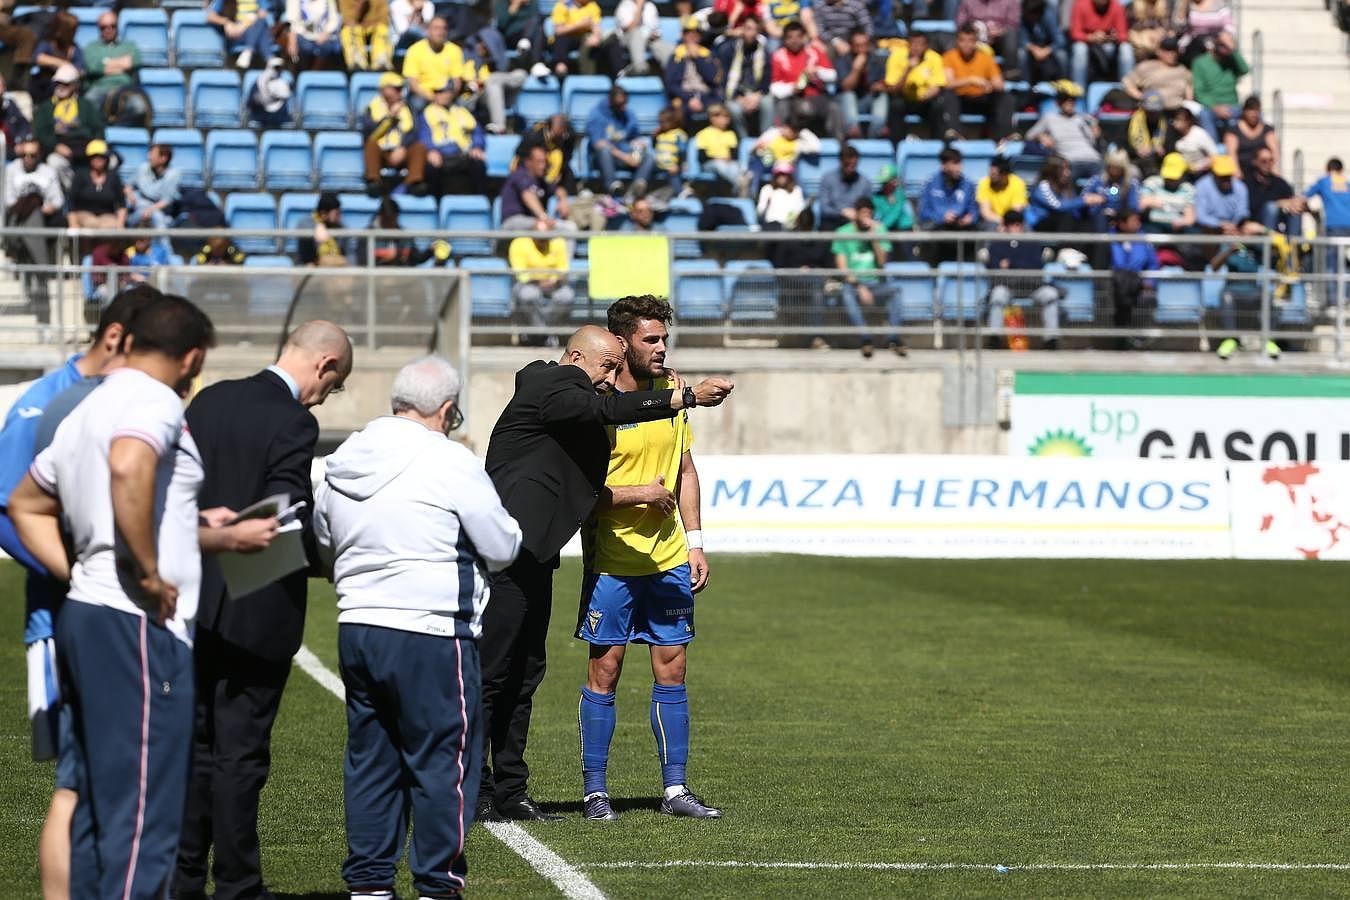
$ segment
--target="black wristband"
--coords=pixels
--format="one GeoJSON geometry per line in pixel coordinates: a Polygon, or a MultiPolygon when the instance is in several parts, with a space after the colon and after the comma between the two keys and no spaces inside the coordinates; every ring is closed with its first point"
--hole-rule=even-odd
{"type": "Polygon", "coordinates": [[[686,386],[683,391],[682,398],[683,408],[688,409],[695,407],[697,404],[697,399],[694,390],[690,387],[686,386]]]}

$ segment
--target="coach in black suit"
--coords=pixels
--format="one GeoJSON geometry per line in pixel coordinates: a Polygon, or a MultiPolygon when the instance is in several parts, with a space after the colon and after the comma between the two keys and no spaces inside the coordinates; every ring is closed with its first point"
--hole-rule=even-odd
{"type": "Polygon", "coordinates": [[[514,820],[544,821],[558,817],[543,812],[527,794],[528,769],[524,758],[533,694],[545,674],[545,644],[551,610],[552,578],[561,550],[589,515],[604,486],[611,448],[605,426],[669,418],[684,407],[720,405],[733,388],[729,381],[714,378],[682,390],[613,392],[615,378],[623,359],[623,346],[613,334],[594,325],[574,333],[559,363],[535,361],[516,374],[516,392],[493,429],[485,464],[505,507],[522,527],[523,545],[517,561],[494,579],[490,600],[484,614],[480,651],[483,670],[483,702],[487,736],[477,818],[487,821],[514,820]]]}
{"type": "MultiPolygon", "coordinates": [[[[262,880],[257,824],[259,797],[270,769],[270,736],[294,654],[301,644],[306,610],[307,572],[299,571],[244,597],[229,597],[218,563],[204,555],[195,647],[196,707],[192,769],[173,889],[180,900],[205,897],[208,854],[214,844],[213,873],[217,900],[269,897],[262,880]]],[[[277,363],[252,377],[215,384],[198,393],[186,413],[186,423],[201,451],[206,475],[199,496],[200,507],[240,510],[267,496],[284,493],[307,504],[301,515],[307,529],[312,505],[311,468],[319,428],[310,410],[343,384],[352,367],[352,348],[346,333],[334,324],[319,321],[302,324],[290,335],[277,363]]]]}

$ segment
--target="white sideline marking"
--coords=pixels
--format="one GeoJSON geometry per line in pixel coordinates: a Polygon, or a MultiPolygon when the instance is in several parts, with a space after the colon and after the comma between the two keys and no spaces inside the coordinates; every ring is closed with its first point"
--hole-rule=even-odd
{"type": "Polygon", "coordinates": [[[928,871],[977,870],[996,871],[1001,868],[1011,871],[1182,870],[1199,870],[1350,871],[1350,863],[1267,863],[1245,862],[1183,863],[1037,863],[1005,865],[969,863],[898,862],[882,863],[709,861],[676,860],[652,862],[630,861],[581,864],[579,868],[591,870],[614,869],[713,868],[836,870],[905,871],[923,872],[928,871]]]}
{"type": "MultiPolygon", "coordinates": [[[[605,900],[605,895],[582,873],[541,842],[531,836],[519,825],[512,823],[482,823],[492,835],[531,865],[534,870],[547,879],[569,900],[605,900]]],[[[295,664],[333,695],[345,701],[345,690],[341,679],[329,669],[303,644],[294,657],[295,664]]]]}

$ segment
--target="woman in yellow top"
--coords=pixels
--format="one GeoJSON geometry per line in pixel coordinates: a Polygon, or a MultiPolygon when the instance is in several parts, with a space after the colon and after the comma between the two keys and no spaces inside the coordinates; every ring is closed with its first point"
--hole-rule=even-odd
{"type": "Polygon", "coordinates": [[[582,73],[590,74],[594,72],[595,66],[592,55],[600,45],[602,36],[600,24],[602,16],[598,3],[593,0],[559,0],[553,8],[551,19],[554,29],[550,50],[550,59],[556,75],[561,79],[569,73],[569,58],[573,52],[579,53],[579,68],[582,73]]]}

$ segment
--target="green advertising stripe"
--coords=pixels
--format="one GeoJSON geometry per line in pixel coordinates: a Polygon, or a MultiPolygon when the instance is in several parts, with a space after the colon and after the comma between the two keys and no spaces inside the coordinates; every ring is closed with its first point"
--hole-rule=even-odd
{"type": "Polygon", "coordinates": [[[1015,375],[1015,392],[1024,395],[1136,395],[1234,397],[1301,397],[1350,398],[1350,377],[1295,375],[1149,374],[1088,373],[1067,374],[1018,371],[1015,375]]]}

